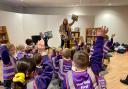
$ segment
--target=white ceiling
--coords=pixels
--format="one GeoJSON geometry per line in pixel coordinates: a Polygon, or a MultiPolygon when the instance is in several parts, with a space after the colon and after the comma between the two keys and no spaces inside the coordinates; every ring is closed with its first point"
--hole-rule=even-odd
{"type": "Polygon", "coordinates": [[[31,7],[65,7],[80,6],[124,6],[128,5],[128,0],[0,0],[0,3],[10,5],[16,6],[31,7]]]}

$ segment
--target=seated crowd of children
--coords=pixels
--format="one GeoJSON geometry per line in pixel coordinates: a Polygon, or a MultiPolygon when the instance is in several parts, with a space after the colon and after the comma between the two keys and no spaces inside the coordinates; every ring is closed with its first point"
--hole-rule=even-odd
{"type": "Polygon", "coordinates": [[[101,74],[100,74],[103,70],[103,59],[107,57],[107,54],[110,47],[113,41],[109,42],[107,38],[107,40],[105,40],[108,29],[105,27],[103,27],[97,31],[97,39],[93,46],[90,50],[90,54],[88,53],[87,48],[85,42],[81,41],[80,45],[74,39],[76,46],[71,49],[66,48],[60,49],[62,48],[52,48],[46,49],[43,40],[38,41],[36,45],[33,44],[32,40],[28,39],[26,41],[27,46],[20,45],[16,48],[13,44],[9,44],[5,45],[3,44],[0,46],[0,50],[1,58],[3,62],[3,80],[5,89],[107,89],[105,80],[101,74]],[[57,80],[56,86],[57,84],[58,86],[57,88],[54,84],[54,80],[57,80]],[[53,87],[52,85],[53,82],[53,87]]]}

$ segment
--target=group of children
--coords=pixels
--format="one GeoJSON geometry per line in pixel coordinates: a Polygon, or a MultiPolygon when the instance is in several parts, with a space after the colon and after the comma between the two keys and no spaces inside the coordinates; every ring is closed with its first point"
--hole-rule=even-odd
{"type": "MultiPolygon", "coordinates": [[[[100,74],[100,73],[103,69],[103,60],[105,56],[109,47],[108,44],[109,42],[104,39],[108,31],[107,27],[103,27],[97,31],[97,38],[90,52],[90,57],[85,43],[85,42],[81,40],[80,44],[74,39],[76,46],[71,49],[67,48],[52,48],[46,49],[43,40],[37,41],[39,42],[35,45],[34,45],[31,39],[27,39],[26,42],[27,46],[25,47],[22,45],[18,45],[20,46],[16,47],[12,44],[2,45],[0,46],[0,50],[1,58],[3,62],[3,75],[4,85],[5,89],[54,89],[50,87],[52,80],[56,79],[60,80],[57,82],[61,89],[106,89],[106,83],[104,78],[100,74]]],[[[55,89],[59,89],[60,88],[53,88],[55,89]]]]}

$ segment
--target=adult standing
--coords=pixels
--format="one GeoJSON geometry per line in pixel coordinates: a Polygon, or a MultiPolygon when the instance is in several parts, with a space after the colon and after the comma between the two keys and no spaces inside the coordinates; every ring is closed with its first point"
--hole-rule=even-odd
{"type": "Polygon", "coordinates": [[[74,23],[74,22],[77,20],[73,19],[72,23],[68,23],[68,19],[66,17],[63,21],[63,25],[62,23],[59,30],[59,32],[61,36],[61,48],[63,48],[65,42],[67,48],[70,48],[70,40],[72,37],[71,31],[71,27],[74,23]]]}

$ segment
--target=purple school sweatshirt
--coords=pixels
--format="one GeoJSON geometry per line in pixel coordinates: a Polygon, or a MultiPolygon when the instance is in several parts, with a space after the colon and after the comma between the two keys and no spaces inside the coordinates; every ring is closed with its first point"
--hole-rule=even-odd
{"type": "Polygon", "coordinates": [[[79,45],[77,41],[78,40],[74,40],[74,41],[76,48],[77,52],[79,50],[85,50],[87,47],[85,43],[83,42],[79,45]]]}
{"type": "Polygon", "coordinates": [[[104,55],[103,53],[104,58],[106,58],[108,51],[109,53],[110,47],[112,47],[113,42],[113,38],[111,38],[111,40],[104,41],[104,45],[103,49],[104,55]]]}
{"type": "Polygon", "coordinates": [[[16,59],[13,57],[11,57],[7,48],[6,45],[2,45],[4,46],[1,46],[0,50],[1,48],[0,52],[1,50],[1,55],[3,63],[3,79],[6,80],[10,80],[14,77],[15,69],[16,59]]]}
{"type": "Polygon", "coordinates": [[[19,52],[18,50],[17,55],[18,60],[22,59],[25,55],[25,53],[20,51],[19,52]]]}
{"type": "Polygon", "coordinates": [[[72,69],[72,62],[73,61],[69,60],[60,59],[59,62],[59,73],[58,74],[60,79],[63,80],[64,80],[65,74],[66,76],[66,73],[72,69]]]}
{"type": "Polygon", "coordinates": [[[53,57],[52,58],[52,63],[54,68],[54,72],[57,73],[58,73],[59,69],[59,60],[63,58],[62,57],[61,55],[57,55],[53,57]]]}
{"type": "Polygon", "coordinates": [[[93,74],[99,75],[99,73],[100,73],[102,69],[102,65],[103,53],[103,52],[104,38],[100,36],[98,36],[96,41],[91,50],[90,63],[90,67],[91,65],[92,71],[95,73],[93,74]]]}
{"type": "Polygon", "coordinates": [[[33,87],[35,88],[33,89],[47,89],[47,88],[51,81],[53,73],[53,69],[52,64],[48,56],[46,54],[43,58],[43,63],[42,61],[43,65],[43,70],[41,74],[40,76],[39,74],[39,76],[35,78],[36,79],[32,81],[34,81],[33,87]]]}
{"type": "Polygon", "coordinates": [[[71,71],[72,73],[71,77],[67,72],[66,78],[64,80],[64,88],[62,89],[70,89],[74,88],[70,86],[71,82],[70,79],[72,79],[73,83],[73,84],[75,87],[75,89],[94,89],[93,86],[92,80],[91,79],[89,75],[86,70],[85,71],[79,72],[71,71]]]}

